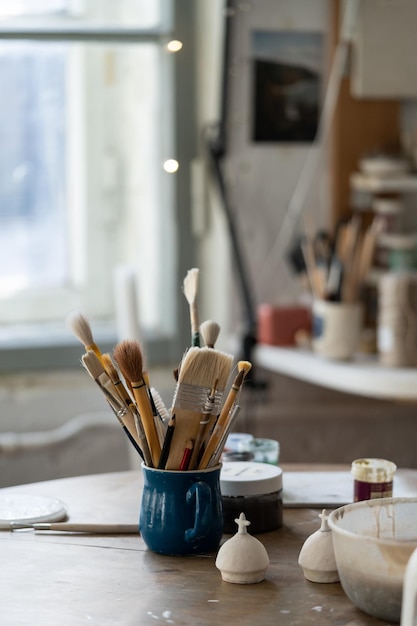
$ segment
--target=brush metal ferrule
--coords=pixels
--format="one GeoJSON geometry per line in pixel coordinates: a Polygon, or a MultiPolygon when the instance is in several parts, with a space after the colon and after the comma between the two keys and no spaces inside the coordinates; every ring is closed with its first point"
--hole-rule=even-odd
{"type": "Polygon", "coordinates": [[[196,386],[185,383],[177,383],[174,395],[172,411],[179,409],[202,412],[208,412],[204,409],[207,407],[208,398],[214,398],[210,401],[210,405],[212,402],[212,414],[217,414],[219,411],[222,398],[222,393],[218,391],[212,392],[213,391],[211,387],[196,386]]]}

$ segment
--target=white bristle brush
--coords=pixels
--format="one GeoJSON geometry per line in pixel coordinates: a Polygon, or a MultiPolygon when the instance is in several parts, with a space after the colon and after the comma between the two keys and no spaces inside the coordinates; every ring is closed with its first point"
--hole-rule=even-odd
{"type": "Polygon", "coordinates": [[[67,323],[75,336],[83,345],[86,351],[91,350],[95,353],[100,360],[102,356],[101,352],[97,344],[95,343],[90,323],[84,315],[80,312],[72,312],[67,317],[67,323]]]}
{"type": "Polygon", "coordinates": [[[191,328],[191,345],[196,347],[200,346],[199,322],[197,302],[198,285],[199,275],[199,268],[193,268],[188,271],[183,282],[183,291],[189,305],[191,328]]]}
{"type": "Polygon", "coordinates": [[[220,325],[216,322],[211,320],[207,320],[200,325],[200,334],[203,339],[205,346],[213,349],[218,338],[220,331],[220,325]]]}

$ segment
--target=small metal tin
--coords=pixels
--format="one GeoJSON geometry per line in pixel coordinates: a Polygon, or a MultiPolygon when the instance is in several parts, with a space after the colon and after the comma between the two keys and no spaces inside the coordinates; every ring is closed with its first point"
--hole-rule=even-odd
{"type": "Polygon", "coordinates": [[[220,473],[220,486],[222,497],[224,520],[224,533],[234,533],[236,529],[235,519],[243,512],[251,522],[250,530],[252,534],[267,532],[282,527],[282,470],[277,466],[265,463],[250,461],[248,462],[224,462],[220,473]]]}
{"type": "Polygon", "coordinates": [[[354,502],[379,498],[393,497],[393,477],[397,467],[393,462],[384,459],[374,458],[362,458],[352,462],[351,472],[354,478],[354,502]]]}

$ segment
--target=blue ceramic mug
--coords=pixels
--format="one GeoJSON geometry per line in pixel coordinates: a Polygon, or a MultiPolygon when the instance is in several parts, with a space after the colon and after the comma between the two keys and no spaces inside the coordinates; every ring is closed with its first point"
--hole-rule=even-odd
{"type": "Polygon", "coordinates": [[[174,471],[154,469],[142,464],[142,469],[144,484],[140,510],[139,527],[141,535],[148,548],[157,553],[168,555],[182,555],[208,553],[218,549],[223,532],[223,513],[220,486],[220,465],[203,470],[188,471],[174,471]]]}

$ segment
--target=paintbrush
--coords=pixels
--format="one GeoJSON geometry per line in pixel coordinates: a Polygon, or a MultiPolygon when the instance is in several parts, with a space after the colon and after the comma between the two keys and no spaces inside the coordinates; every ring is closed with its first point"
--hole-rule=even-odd
{"type": "Polygon", "coordinates": [[[110,378],[105,371],[101,361],[97,356],[94,351],[90,350],[82,356],[82,364],[103,392],[129,439],[144,460],[149,459],[149,453],[147,449],[147,445],[137,427],[137,420],[131,409],[121,398],[110,378]]]}
{"type": "Polygon", "coordinates": [[[183,283],[183,291],[189,305],[190,318],[191,324],[191,345],[196,347],[200,346],[199,322],[197,302],[198,283],[199,275],[199,269],[193,268],[188,271],[183,283]]]}
{"type": "Polygon", "coordinates": [[[153,416],[160,445],[162,447],[166,432],[166,426],[161,416],[158,411],[153,395],[152,390],[150,386],[150,380],[148,371],[143,371],[143,378],[145,382],[149,399],[151,406],[153,416]]]}
{"type": "Polygon", "coordinates": [[[175,415],[173,415],[169,421],[164,441],[162,447],[160,458],[158,464],[158,469],[165,469],[165,468],[169,453],[175,427],[175,415]]]}
{"type": "Polygon", "coordinates": [[[205,346],[213,349],[218,338],[220,331],[220,325],[214,321],[211,320],[207,320],[200,325],[200,334],[203,339],[205,346]]]}
{"type": "Polygon", "coordinates": [[[142,348],[138,341],[132,340],[125,340],[115,345],[113,356],[125,379],[129,381],[141,418],[151,455],[153,467],[157,467],[161,452],[161,448],[154,420],[154,417],[146,383],[143,376],[143,363],[142,348]]]}
{"type": "Polygon", "coordinates": [[[101,360],[104,368],[106,372],[110,378],[116,389],[121,399],[131,408],[134,406],[134,401],[131,396],[128,390],[124,385],[120,377],[117,369],[110,354],[104,353],[101,360]]]}
{"type": "Polygon", "coordinates": [[[230,433],[237,418],[238,414],[240,410],[240,406],[235,403],[232,407],[223,433],[208,464],[208,467],[212,467],[217,465],[220,461],[227,438],[230,433]]]}
{"type": "Polygon", "coordinates": [[[231,410],[236,401],[238,395],[240,391],[245,377],[250,370],[252,366],[249,361],[239,361],[238,366],[238,372],[225,401],[209,439],[203,455],[199,464],[199,469],[203,469],[207,467],[217,449],[219,443],[223,436],[224,432],[228,426],[228,422],[231,410]]]}
{"type": "Polygon", "coordinates": [[[152,464],[151,456],[145,433],[141,419],[134,401],[129,392],[124,385],[115,366],[111,355],[106,353],[102,357],[102,361],[105,369],[120,396],[122,400],[128,407],[133,416],[136,430],[139,437],[141,447],[143,451],[145,463],[148,465],[152,464]]]}
{"type": "Polygon", "coordinates": [[[156,388],[152,387],[151,390],[152,396],[154,400],[156,407],[158,413],[162,421],[163,421],[166,427],[170,418],[170,414],[160,394],[156,388]]]}
{"type": "Polygon", "coordinates": [[[167,426],[170,419],[170,413],[166,408],[161,397],[156,389],[152,387],[149,390],[149,396],[152,401],[154,409],[154,419],[161,447],[162,447],[166,434],[167,430],[167,426]]]}
{"type": "Polygon", "coordinates": [[[202,416],[200,420],[200,428],[194,445],[192,454],[189,465],[190,469],[197,469],[199,460],[200,452],[202,456],[202,447],[205,440],[207,431],[211,420],[211,416],[213,413],[215,405],[215,394],[217,383],[215,380],[215,385],[208,396],[202,411],[202,416]]]}
{"type": "Polygon", "coordinates": [[[196,440],[200,429],[200,422],[204,417],[204,408],[211,390],[215,387],[215,399],[212,420],[215,420],[224,390],[229,380],[233,364],[233,355],[206,347],[190,347],[182,359],[179,371],[179,377],[175,392],[171,412],[176,415],[176,425],[170,452],[166,467],[168,469],[175,470],[179,468],[187,441],[191,439],[196,440]]]}
{"type": "Polygon", "coordinates": [[[86,317],[81,312],[72,312],[67,317],[67,322],[76,338],[82,343],[86,351],[91,350],[96,354],[99,359],[101,359],[102,355],[98,346],[95,342],[90,324],[86,317]]]}

